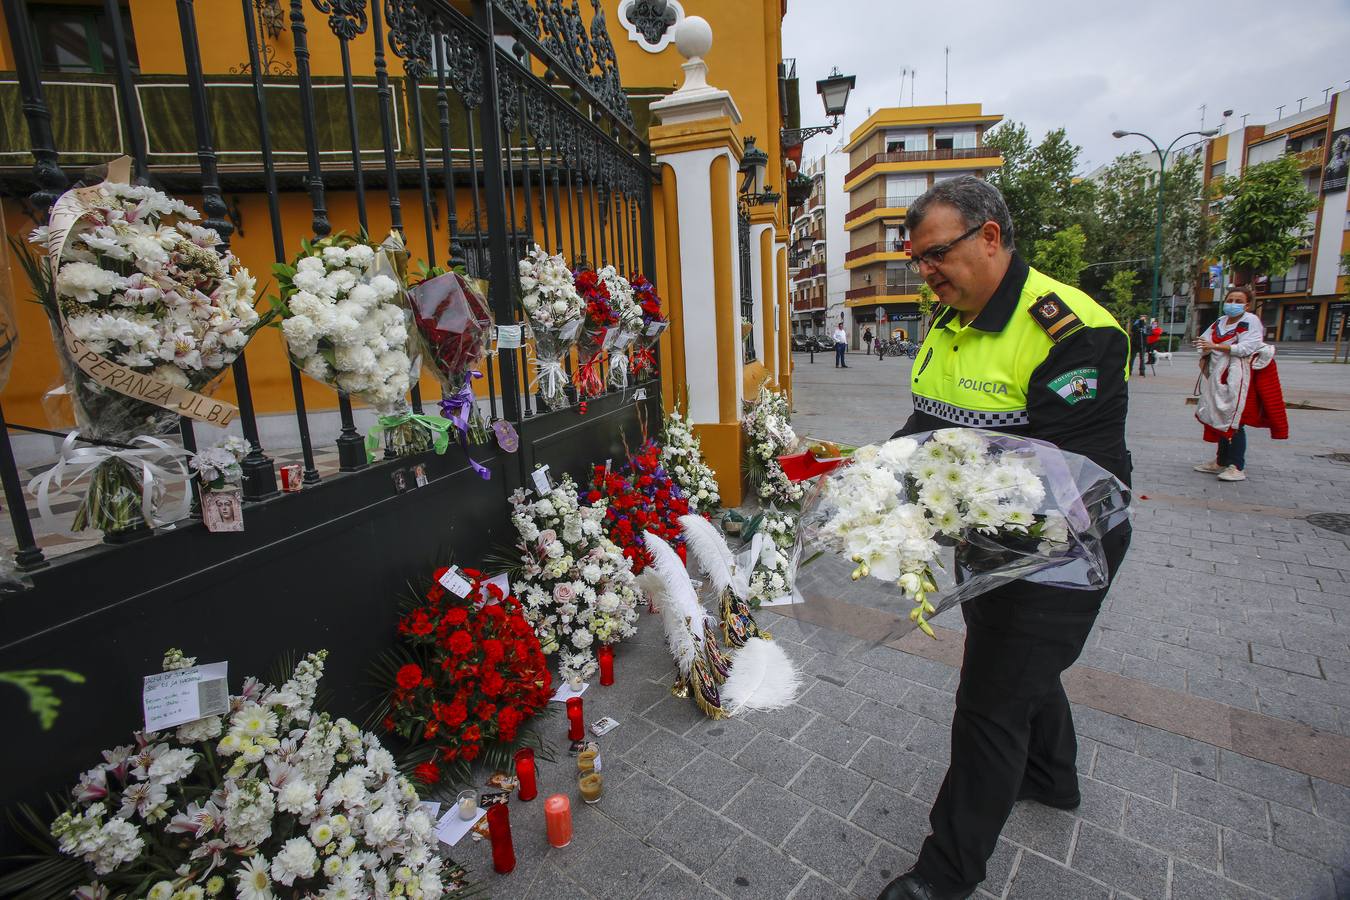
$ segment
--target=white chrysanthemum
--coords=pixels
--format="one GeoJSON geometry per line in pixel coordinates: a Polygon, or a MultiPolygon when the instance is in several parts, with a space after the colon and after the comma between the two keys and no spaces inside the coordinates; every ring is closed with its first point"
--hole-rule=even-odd
{"type": "Polygon", "coordinates": [[[298,879],[304,879],[312,877],[318,869],[318,858],[314,848],[305,837],[295,837],[287,840],[272,862],[270,872],[274,880],[289,887],[298,879]]]}

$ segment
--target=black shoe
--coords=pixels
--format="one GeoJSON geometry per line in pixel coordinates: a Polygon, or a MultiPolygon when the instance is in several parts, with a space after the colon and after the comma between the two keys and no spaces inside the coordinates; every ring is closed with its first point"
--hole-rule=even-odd
{"type": "Polygon", "coordinates": [[[912,870],[889,883],[878,896],[878,900],[965,900],[974,894],[974,890],[948,894],[941,893],[912,870]]]}
{"type": "Polygon", "coordinates": [[[1079,807],[1081,803],[1081,794],[1076,792],[1072,795],[1060,797],[1052,797],[1040,794],[1030,789],[1024,789],[1019,792],[1017,800],[1030,800],[1046,806],[1066,811],[1073,810],[1079,807]]]}

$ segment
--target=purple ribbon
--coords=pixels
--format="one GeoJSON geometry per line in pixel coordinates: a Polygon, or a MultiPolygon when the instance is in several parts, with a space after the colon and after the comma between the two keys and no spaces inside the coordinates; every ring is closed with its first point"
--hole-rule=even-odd
{"type": "Polygon", "coordinates": [[[472,381],[482,377],[482,371],[470,370],[464,386],[452,396],[443,398],[439,401],[442,416],[450,420],[458,432],[458,440],[472,468],[482,479],[487,480],[492,476],[490,470],[473,459],[469,452],[468,434],[469,428],[469,416],[475,408],[476,401],[472,386],[472,381]]]}

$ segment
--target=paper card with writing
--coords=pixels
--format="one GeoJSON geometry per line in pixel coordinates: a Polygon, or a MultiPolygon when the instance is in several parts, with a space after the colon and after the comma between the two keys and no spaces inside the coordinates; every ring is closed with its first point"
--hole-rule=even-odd
{"type": "Polygon", "coordinates": [[[549,474],[549,466],[546,464],[535,469],[532,473],[532,477],[535,489],[541,497],[550,493],[554,487],[552,480],[549,474]]]}
{"type": "Polygon", "coordinates": [[[458,566],[451,566],[439,579],[440,585],[448,591],[460,597],[467,597],[472,588],[471,583],[460,574],[458,566]]]}
{"type": "Polygon", "coordinates": [[[660,334],[664,331],[668,324],[667,322],[654,321],[649,323],[644,332],[647,336],[656,336],[660,334]]]}
{"type": "Polygon", "coordinates": [[[589,687],[589,682],[582,682],[578,688],[574,690],[567,682],[562,682],[550,700],[564,703],[572,697],[581,697],[589,687]]]}
{"type": "Polygon", "coordinates": [[[491,598],[486,590],[486,585],[495,585],[506,595],[510,595],[510,584],[509,573],[503,572],[486,580],[484,584],[483,596],[485,604],[495,604],[497,601],[491,598]]]}
{"type": "Polygon", "coordinates": [[[616,344],[620,334],[619,330],[614,328],[608,328],[601,346],[603,350],[609,350],[616,344]]]}
{"type": "Polygon", "coordinates": [[[486,816],[486,810],[480,805],[473,819],[467,820],[460,818],[457,807],[453,806],[437,822],[433,832],[439,841],[453,847],[477,824],[486,816]]]}
{"type": "Polygon", "coordinates": [[[203,492],[201,499],[201,507],[203,522],[209,532],[240,532],[244,530],[242,507],[242,494],[240,489],[203,492]]]}
{"type": "Polygon", "coordinates": [[[227,675],[228,662],[219,662],[144,676],[143,705],[146,732],[161,731],[213,715],[221,715],[229,711],[227,675]]]}
{"type": "Polygon", "coordinates": [[[619,726],[619,722],[611,717],[605,716],[593,723],[589,727],[591,732],[598,737],[605,735],[619,726]]]}
{"type": "Polygon", "coordinates": [[[497,325],[496,330],[497,350],[516,349],[523,345],[521,325],[497,325]]]}

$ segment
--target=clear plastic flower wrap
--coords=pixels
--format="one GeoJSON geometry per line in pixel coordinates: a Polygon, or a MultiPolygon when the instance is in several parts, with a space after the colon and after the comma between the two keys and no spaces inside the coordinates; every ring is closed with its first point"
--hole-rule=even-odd
{"type": "Polygon", "coordinates": [[[119,159],[109,166],[109,181],[68,191],[52,207],[48,225],[35,230],[29,240],[48,251],[45,262],[27,255],[23,260],[35,292],[49,317],[64,378],[63,394],[87,448],[67,439],[56,466],[29,484],[45,519],[52,520],[50,501],[88,476],[90,485],[75,516],[72,529],[94,528],[114,536],[176,519],[187,510],[179,503],[171,513],[158,505],[170,491],[184,495],[189,476],[183,461],[184,451],[158,438],[173,431],[181,415],[224,427],[236,411],[231,405],[206,396],[265,320],[254,311],[255,281],[212,231],[193,224],[200,214],[183,203],[149,187],[128,184],[129,161],[119,159]]]}
{"type": "Polygon", "coordinates": [[[630,286],[641,309],[641,323],[636,335],[636,344],[630,355],[630,371],[637,381],[648,381],[657,374],[655,348],[669,323],[661,308],[662,302],[653,285],[643,274],[630,274],[630,286]]]}
{"type": "Polygon", "coordinates": [[[577,337],[578,366],[573,381],[580,399],[593,398],[603,394],[605,387],[605,380],[600,371],[601,354],[613,339],[610,333],[618,324],[618,317],[613,307],[608,283],[595,270],[583,269],[575,272],[575,287],[583,303],[582,325],[577,337]]]}
{"type": "Polygon", "coordinates": [[[794,582],[807,603],[816,605],[811,620],[823,625],[840,612],[835,598],[888,611],[897,603],[909,607],[899,623],[878,617],[873,644],[891,641],[916,628],[933,635],[927,620],[958,604],[1017,579],[1055,588],[1098,590],[1110,581],[1102,536],[1129,518],[1129,490],[1113,475],[1085,457],[1033,439],[980,430],[955,428],[926,432],[856,449],[849,457],[827,462],[814,460],[809,452],[782,460],[789,477],[817,477],[804,503],[794,551],[799,569],[794,582]]]}
{"type": "Polygon", "coordinates": [[[550,255],[536,244],[518,264],[522,306],[527,317],[533,342],[536,372],[531,388],[536,391],[546,408],[553,410],[564,407],[567,402],[565,390],[569,381],[563,362],[577,340],[584,313],[584,306],[575,286],[574,275],[560,255],[550,255]]]}
{"type": "Polygon", "coordinates": [[[617,324],[606,336],[605,344],[609,354],[610,371],[608,382],[612,388],[626,389],[629,383],[630,353],[643,326],[643,310],[638,301],[630,281],[619,274],[613,266],[605,266],[598,273],[608,288],[612,308],[617,318],[617,324]]]}
{"type": "Polygon", "coordinates": [[[447,448],[449,423],[439,418],[413,414],[406,398],[421,365],[412,336],[413,323],[399,266],[405,252],[397,233],[378,246],[363,238],[338,233],[304,245],[294,263],[274,265],[282,297],[276,305],[282,318],[281,327],[291,359],[304,374],[375,407],[381,417],[365,438],[369,459],[382,439],[389,456],[407,456],[433,448],[442,453],[447,448]]]}
{"type": "Polygon", "coordinates": [[[493,317],[483,291],[460,272],[425,268],[421,281],[409,288],[408,296],[423,356],[442,387],[441,414],[457,430],[459,440],[467,453],[467,443],[484,444],[487,440],[487,429],[477,405],[472,384],[473,380],[482,377],[482,362],[490,347],[493,327],[493,317]]]}

